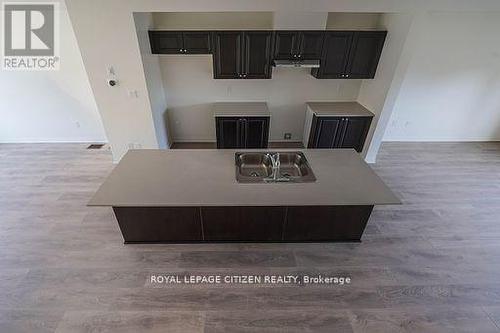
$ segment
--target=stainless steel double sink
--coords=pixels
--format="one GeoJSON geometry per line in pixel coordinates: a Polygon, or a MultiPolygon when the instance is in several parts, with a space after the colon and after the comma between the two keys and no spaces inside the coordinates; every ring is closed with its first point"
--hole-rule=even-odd
{"type": "Polygon", "coordinates": [[[235,154],[236,174],[236,178],[239,183],[274,183],[283,182],[294,183],[315,182],[316,178],[305,156],[302,152],[239,152],[235,154]]]}

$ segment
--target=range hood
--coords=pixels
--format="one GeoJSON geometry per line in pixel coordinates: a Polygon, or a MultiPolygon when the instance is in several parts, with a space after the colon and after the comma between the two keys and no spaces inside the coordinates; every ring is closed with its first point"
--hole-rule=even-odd
{"type": "Polygon", "coordinates": [[[319,68],[320,66],[320,61],[318,60],[274,60],[273,66],[277,67],[294,68],[319,68]]]}

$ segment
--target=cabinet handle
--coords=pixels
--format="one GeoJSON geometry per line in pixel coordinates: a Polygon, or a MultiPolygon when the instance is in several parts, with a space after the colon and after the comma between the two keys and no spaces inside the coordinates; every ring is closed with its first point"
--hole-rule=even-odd
{"type": "Polygon", "coordinates": [[[180,51],[178,52],[181,52],[182,54],[183,50],[182,48],[178,50],[180,51]]]}
{"type": "Polygon", "coordinates": [[[349,75],[344,76],[347,77],[349,77],[349,75]]]}
{"type": "Polygon", "coordinates": [[[301,54],[298,54],[300,55],[296,56],[300,58],[301,56],[301,54]]]}

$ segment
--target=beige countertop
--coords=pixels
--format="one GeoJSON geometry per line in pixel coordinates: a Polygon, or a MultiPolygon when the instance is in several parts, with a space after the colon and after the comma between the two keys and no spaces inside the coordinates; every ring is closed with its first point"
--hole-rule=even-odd
{"type": "Polygon", "coordinates": [[[307,105],[312,112],[318,116],[347,116],[372,117],[375,115],[360,104],[356,102],[308,102],[307,105]]]}
{"type": "MultiPolygon", "coordinates": [[[[89,206],[248,206],[368,205],[399,204],[400,201],[354,150],[339,149],[335,150],[312,150],[302,149],[317,179],[315,183],[271,183],[245,184],[237,183],[235,176],[235,152],[245,150],[131,150],[122,159],[89,202],[89,206]]],[[[298,151],[281,149],[278,151],[298,151]]]]}
{"type": "Polygon", "coordinates": [[[214,117],[237,117],[241,116],[254,117],[269,117],[270,113],[266,102],[218,102],[213,104],[213,109],[214,117]]]}

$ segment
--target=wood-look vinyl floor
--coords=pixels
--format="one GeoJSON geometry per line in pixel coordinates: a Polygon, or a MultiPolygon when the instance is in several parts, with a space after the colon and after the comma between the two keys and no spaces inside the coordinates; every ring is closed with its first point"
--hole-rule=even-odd
{"type": "Polygon", "coordinates": [[[86,150],[84,144],[0,144],[0,332],[385,332],[498,332],[500,325],[500,143],[392,143],[383,145],[378,162],[373,168],[403,200],[403,206],[377,207],[370,220],[362,244],[277,244],[123,245],[121,235],[111,209],[86,207],[86,202],[112,169],[111,156],[107,150],[86,150]],[[158,286],[148,282],[150,274],[315,274],[349,276],[353,283],[343,286],[320,286],[190,285],[158,286]]]}

